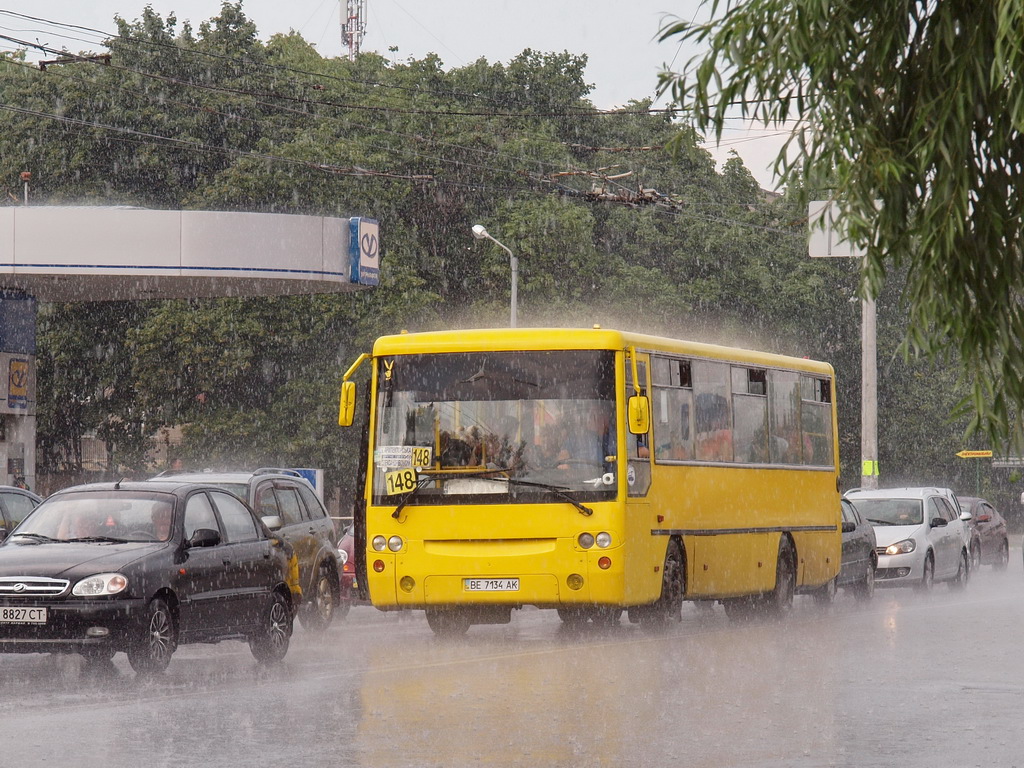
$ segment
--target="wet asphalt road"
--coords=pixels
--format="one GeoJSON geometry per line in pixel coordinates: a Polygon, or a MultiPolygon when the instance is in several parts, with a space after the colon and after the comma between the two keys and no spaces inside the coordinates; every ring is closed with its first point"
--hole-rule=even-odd
{"type": "Polygon", "coordinates": [[[787,766],[1024,766],[1019,724],[1024,707],[1024,572],[1016,548],[1005,574],[983,568],[963,592],[939,584],[930,595],[881,588],[868,604],[841,592],[833,606],[824,609],[802,596],[786,621],[729,621],[720,607],[708,612],[686,604],[682,622],[655,634],[624,621],[615,629],[566,632],[553,611],[518,610],[509,625],[473,627],[463,639],[439,640],[432,635],[421,613],[385,614],[359,606],[321,637],[297,629],[284,665],[259,668],[242,642],[181,647],[166,674],[138,680],[120,653],[105,669],[88,669],[77,656],[0,655],[0,763],[4,766],[333,766],[686,766],[692,768],[787,766]]]}

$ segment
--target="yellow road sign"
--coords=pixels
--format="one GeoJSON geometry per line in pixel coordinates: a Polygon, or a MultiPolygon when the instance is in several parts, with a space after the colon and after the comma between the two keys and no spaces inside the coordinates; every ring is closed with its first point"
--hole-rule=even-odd
{"type": "Polygon", "coordinates": [[[962,450],[956,454],[957,457],[964,458],[991,458],[994,453],[990,450],[962,450]]]}

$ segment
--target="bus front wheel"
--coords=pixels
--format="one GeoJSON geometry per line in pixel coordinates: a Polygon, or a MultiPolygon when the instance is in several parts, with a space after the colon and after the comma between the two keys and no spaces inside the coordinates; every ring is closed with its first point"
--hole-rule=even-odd
{"type": "Polygon", "coordinates": [[[670,622],[681,621],[681,611],[685,590],[685,560],[682,548],[678,540],[672,538],[668,545],[663,570],[662,588],[659,600],[652,604],[629,610],[633,621],[634,612],[641,626],[658,627],[670,622]]]}
{"type": "Polygon", "coordinates": [[[426,617],[428,625],[435,635],[439,637],[456,637],[466,634],[471,624],[471,619],[468,613],[457,609],[426,609],[426,617]]]}

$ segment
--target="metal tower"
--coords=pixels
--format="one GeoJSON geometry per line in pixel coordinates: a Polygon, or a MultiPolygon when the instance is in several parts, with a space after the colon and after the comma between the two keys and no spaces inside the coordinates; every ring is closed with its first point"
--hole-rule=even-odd
{"type": "Polygon", "coordinates": [[[353,61],[360,51],[361,43],[366,27],[366,6],[367,0],[341,0],[342,4],[346,7],[346,11],[341,20],[341,37],[343,46],[347,47],[349,51],[348,58],[353,61]]]}

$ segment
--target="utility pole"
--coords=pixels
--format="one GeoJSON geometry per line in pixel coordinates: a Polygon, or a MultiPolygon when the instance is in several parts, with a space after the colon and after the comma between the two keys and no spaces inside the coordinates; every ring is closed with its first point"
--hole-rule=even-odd
{"type": "Polygon", "coordinates": [[[366,8],[367,0],[339,0],[345,8],[345,12],[341,19],[341,38],[343,46],[348,48],[348,59],[353,62],[360,51],[362,38],[365,33],[366,25],[366,8]]]}
{"type": "MultiPolygon", "coordinates": [[[[861,429],[861,488],[877,489],[879,485],[879,472],[877,428],[877,358],[876,305],[874,299],[866,298],[861,300],[862,312],[861,340],[862,344],[861,429]]],[[[808,210],[808,219],[811,229],[809,244],[809,254],[813,257],[831,257],[864,258],[864,251],[854,247],[845,239],[845,232],[834,228],[833,201],[811,201],[808,210]]]]}

